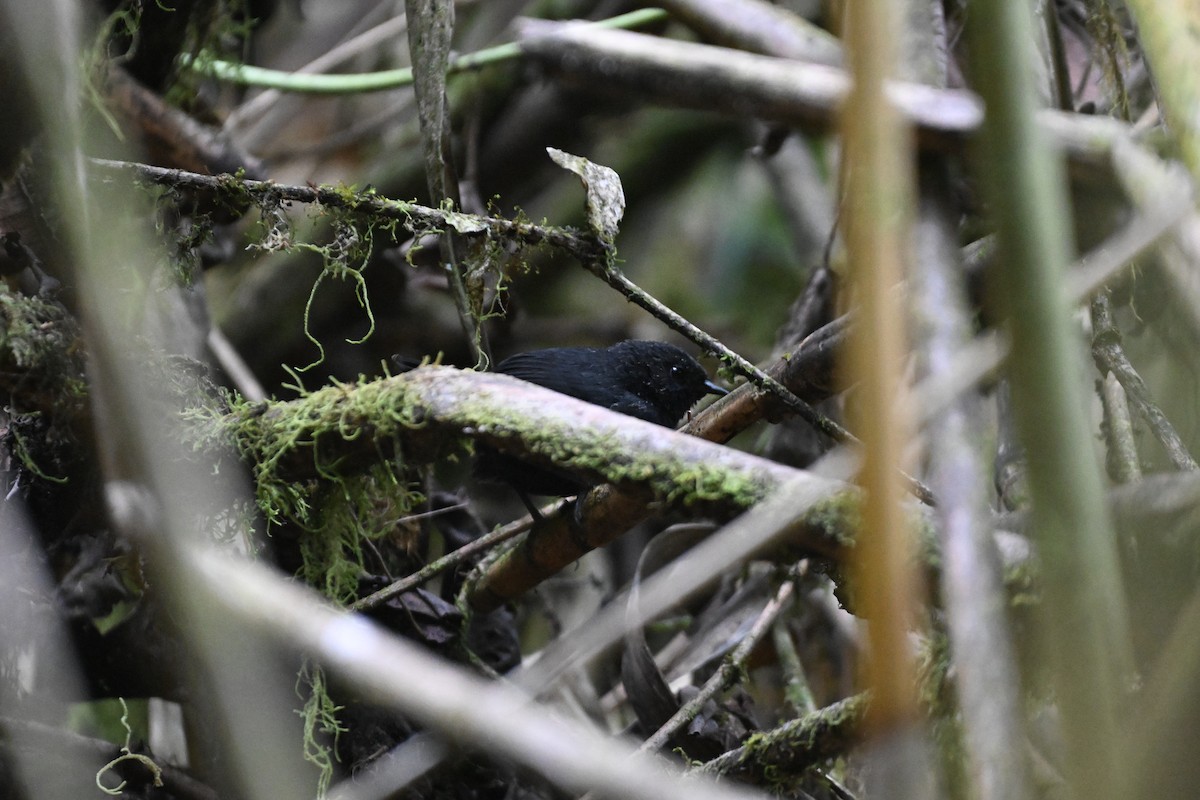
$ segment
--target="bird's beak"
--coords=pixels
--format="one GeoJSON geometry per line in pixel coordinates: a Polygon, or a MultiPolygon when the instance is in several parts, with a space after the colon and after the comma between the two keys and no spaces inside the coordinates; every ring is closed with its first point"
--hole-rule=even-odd
{"type": "Polygon", "coordinates": [[[710,380],[706,380],[704,384],[709,394],[714,394],[719,396],[723,396],[729,393],[730,391],[710,380]]]}

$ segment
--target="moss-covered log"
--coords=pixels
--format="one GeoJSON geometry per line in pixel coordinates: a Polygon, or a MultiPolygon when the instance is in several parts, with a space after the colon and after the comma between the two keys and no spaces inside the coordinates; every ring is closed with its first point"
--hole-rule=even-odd
{"type": "MultiPolygon", "coordinates": [[[[804,473],[763,459],[637,420],[506,376],[432,366],[389,378],[357,384],[335,384],[293,401],[239,405],[199,433],[203,439],[232,441],[261,481],[296,480],[352,472],[380,459],[401,457],[406,464],[429,463],[466,454],[468,438],[534,463],[568,472],[588,481],[644,490],[649,501],[725,518],[755,504],[781,483],[804,473]]],[[[812,477],[834,489],[843,485],[812,477]]]]}

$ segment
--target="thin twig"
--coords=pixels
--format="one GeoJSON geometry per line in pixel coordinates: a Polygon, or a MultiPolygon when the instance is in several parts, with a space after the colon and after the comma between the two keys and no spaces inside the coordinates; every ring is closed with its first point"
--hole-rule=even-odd
{"type": "Polygon", "coordinates": [[[209,329],[206,340],[208,348],[219,366],[229,377],[239,392],[247,399],[255,402],[265,400],[267,395],[261,384],[240,354],[219,328],[214,326],[209,329]]]}
{"type": "Polygon", "coordinates": [[[358,600],[349,606],[350,611],[364,611],[375,607],[398,595],[415,588],[442,573],[462,563],[472,557],[504,542],[528,530],[532,525],[532,517],[526,516],[476,539],[429,564],[408,576],[358,600]]]}
{"type": "Polygon", "coordinates": [[[779,659],[780,670],[783,677],[784,695],[785,701],[793,713],[784,716],[798,716],[816,711],[816,706],[805,670],[786,619],[777,618],[772,627],[772,642],[779,659]]]}
{"type": "Polygon", "coordinates": [[[95,167],[113,172],[131,173],[140,179],[158,185],[219,193],[242,192],[255,202],[272,201],[309,203],[407,223],[418,221],[428,227],[443,229],[449,226],[465,236],[500,236],[523,245],[549,245],[560,249],[581,260],[594,258],[601,247],[593,236],[569,229],[516,222],[504,218],[457,213],[409,202],[390,199],[371,192],[352,192],[343,187],[289,185],[225,175],[214,176],[126,161],[94,158],[88,160],[95,167]]]}
{"type": "MultiPolygon", "coordinates": [[[[597,258],[583,260],[584,267],[633,302],[706,351],[718,357],[732,370],[745,377],[755,386],[774,395],[791,410],[819,431],[843,444],[861,444],[855,436],[836,422],[816,411],[813,407],[755,365],[727,347],[716,338],[696,326],[628,279],[609,259],[597,258]]],[[[909,490],[922,501],[934,505],[933,493],[914,477],[904,474],[909,490]]]]}
{"type": "MultiPolygon", "coordinates": [[[[455,14],[452,0],[404,0],[408,22],[408,38],[427,184],[431,201],[438,206],[456,210],[462,207],[457,172],[451,139],[446,83],[455,14]]],[[[451,230],[439,238],[441,265],[477,369],[487,369],[491,362],[488,338],[481,322],[482,314],[478,298],[468,289],[465,263],[459,258],[458,235],[451,230]]]]}
{"type": "Polygon", "coordinates": [[[691,700],[681,706],[669,720],[638,747],[639,752],[654,752],[663,748],[677,730],[694,718],[709,700],[731,685],[743,667],[753,649],[770,629],[773,623],[790,599],[795,587],[793,579],[782,584],[776,594],[763,609],[747,634],[691,700]]]}
{"type": "MultiPolygon", "coordinates": [[[[1065,278],[1068,296],[1072,304],[1082,303],[1129,267],[1133,261],[1174,231],[1191,208],[1190,196],[1179,195],[1138,213],[1114,233],[1073,263],[1065,278]]],[[[916,391],[916,406],[921,410],[922,424],[940,415],[961,394],[1000,369],[1009,355],[1010,345],[1006,337],[995,331],[982,334],[965,346],[952,369],[948,369],[943,376],[927,379],[916,391]]]]}
{"type": "Polygon", "coordinates": [[[1108,445],[1108,463],[1111,477],[1117,482],[1122,484],[1140,481],[1142,476],[1129,408],[1128,398],[1120,382],[1111,371],[1103,380],[1101,391],[1104,413],[1106,438],[1108,445]]]}
{"type": "Polygon", "coordinates": [[[844,754],[859,738],[869,702],[868,693],[860,693],[841,700],[812,713],[785,723],[756,737],[753,746],[746,745],[727,752],[704,764],[699,771],[709,775],[747,779],[753,782],[763,782],[769,774],[773,779],[796,774],[828,758],[844,754]]]}
{"type": "Polygon", "coordinates": [[[1200,467],[1188,451],[1187,447],[1162,410],[1153,400],[1145,382],[1131,364],[1121,345],[1121,335],[1113,320],[1108,296],[1100,293],[1092,302],[1091,309],[1093,329],[1092,355],[1102,375],[1111,373],[1117,377],[1130,400],[1141,414],[1177,469],[1184,470],[1196,470],[1200,467]]]}
{"type": "MultiPolygon", "coordinates": [[[[399,15],[389,18],[329,50],[301,67],[287,74],[291,75],[300,74],[305,75],[322,74],[377,46],[388,42],[394,37],[405,34],[407,29],[407,16],[399,15]]],[[[230,116],[225,126],[226,130],[236,130],[247,120],[261,120],[284,95],[280,90],[270,89],[256,95],[236,109],[230,116]]]]}
{"type": "MultiPolygon", "coordinates": [[[[978,800],[1029,800],[1033,797],[1025,747],[1013,744],[1024,740],[1016,654],[1005,614],[1008,604],[1003,568],[990,521],[987,474],[977,440],[980,403],[976,394],[957,394],[957,401],[940,407],[926,432],[928,479],[942,502],[934,512],[940,555],[940,597],[945,613],[936,618],[948,638],[957,676],[954,684],[961,721],[961,743],[972,797],[978,800]]],[[[926,164],[922,172],[919,223],[914,230],[916,265],[911,279],[915,341],[931,380],[957,373],[971,335],[972,317],[955,242],[956,223],[949,172],[943,165],[926,164]]]]}

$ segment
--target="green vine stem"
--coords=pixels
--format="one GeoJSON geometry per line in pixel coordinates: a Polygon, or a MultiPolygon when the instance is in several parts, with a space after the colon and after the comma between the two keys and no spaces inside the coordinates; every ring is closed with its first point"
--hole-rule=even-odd
{"type": "MultiPolygon", "coordinates": [[[[289,72],[242,64],[204,56],[190,57],[185,54],[180,57],[180,66],[219,80],[245,86],[252,86],[296,93],[334,95],[374,92],[404,88],[415,83],[412,67],[357,74],[310,74],[289,72]]],[[[512,42],[452,58],[447,67],[447,76],[478,70],[491,65],[519,59],[524,55],[521,43],[512,42]]],[[[648,8],[586,24],[601,28],[637,28],[667,19],[667,13],[661,9],[648,8]]]]}

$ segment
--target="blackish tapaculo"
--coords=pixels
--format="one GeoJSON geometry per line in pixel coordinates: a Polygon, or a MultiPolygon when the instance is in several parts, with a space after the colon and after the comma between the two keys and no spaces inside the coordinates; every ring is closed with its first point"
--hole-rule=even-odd
{"type": "MultiPolygon", "coordinates": [[[[626,340],[605,348],[577,347],[550,348],[517,354],[501,362],[496,371],[608,409],[663,426],[674,426],[694,404],[707,394],[725,394],[726,390],[712,382],[701,365],[678,346],[656,341],[626,340]]],[[[527,502],[525,495],[569,496],[578,493],[588,485],[570,476],[482,448],[476,463],[476,475],[484,480],[505,482],[513,486],[527,502]]]]}

